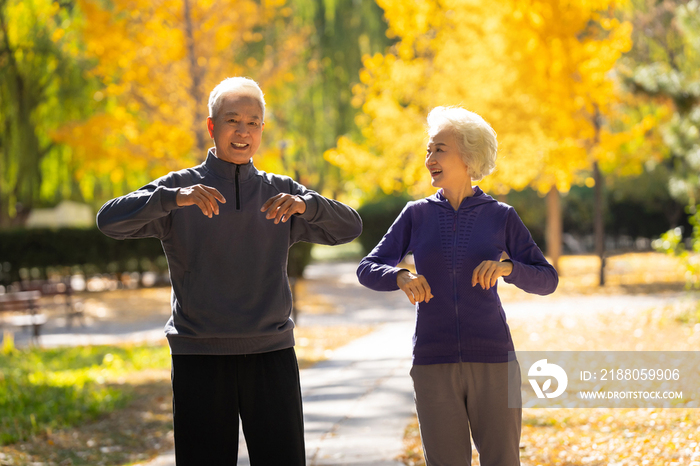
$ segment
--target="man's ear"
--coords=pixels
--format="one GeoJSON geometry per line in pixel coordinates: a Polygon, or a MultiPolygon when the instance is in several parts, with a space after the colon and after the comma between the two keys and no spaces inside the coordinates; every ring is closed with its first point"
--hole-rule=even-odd
{"type": "Polygon", "coordinates": [[[214,127],[214,123],[211,117],[207,117],[207,128],[211,139],[212,138],[213,140],[214,136],[213,133],[214,127]]]}

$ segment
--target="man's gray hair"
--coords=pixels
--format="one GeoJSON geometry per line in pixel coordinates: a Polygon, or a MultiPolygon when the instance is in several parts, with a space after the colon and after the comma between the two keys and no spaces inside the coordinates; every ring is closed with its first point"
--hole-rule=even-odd
{"type": "Polygon", "coordinates": [[[464,163],[468,166],[470,175],[473,180],[477,181],[490,174],[495,169],[498,144],[495,131],[482,117],[461,107],[441,107],[433,108],[427,117],[428,131],[429,136],[433,136],[443,129],[450,129],[456,137],[458,147],[464,163]]]}
{"type": "Polygon", "coordinates": [[[209,115],[213,120],[216,116],[221,104],[221,98],[227,94],[232,93],[249,96],[259,101],[262,111],[262,119],[264,122],[265,110],[265,102],[263,93],[259,86],[254,80],[243,77],[233,77],[225,79],[214,88],[210,94],[208,103],[209,115]]]}

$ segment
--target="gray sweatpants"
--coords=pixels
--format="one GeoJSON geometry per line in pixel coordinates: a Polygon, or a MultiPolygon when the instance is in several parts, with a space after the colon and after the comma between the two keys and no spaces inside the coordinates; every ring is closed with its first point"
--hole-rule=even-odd
{"type": "Polygon", "coordinates": [[[508,385],[509,379],[519,388],[521,377],[518,363],[455,363],[451,364],[414,365],[410,372],[414,385],[414,392],[422,442],[427,466],[456,466],[471,465],[470,429],[482,466],[519,466],[519,449],[522,415],[522,408],[508,408],[508,385]]]}

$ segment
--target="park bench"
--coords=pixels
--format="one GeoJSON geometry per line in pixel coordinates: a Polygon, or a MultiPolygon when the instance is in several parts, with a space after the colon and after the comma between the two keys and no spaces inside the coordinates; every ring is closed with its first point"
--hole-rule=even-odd
{"type": "Polygon", "coordinates": [[[83,309],[75,305],[73,301],[73,292],[70,281],[29,280],[24,280],[19,283],[19,291],[39,291],[42,297],[52,297],[60,299],[62,297],[62,302],[54,299],[53,303],[47,303],[45,299],[42,307],[63,305],[65,312],[66,322],[66,326],[70,328],[75,317],[82,326],[83,309]]]}
{"type": "Polygon", "coordinates": [[[46,315],[39,313],[41,293],[38,291],[21,291],[2,294],[0,296],[0,314],[11,314],[7,317],[3,316],[0,325],[4,326],[8,325],[16,327],[32,327],[33,333],[33,341],[38,342],[41,326],[45,324],[47,320],[46,315]]]}

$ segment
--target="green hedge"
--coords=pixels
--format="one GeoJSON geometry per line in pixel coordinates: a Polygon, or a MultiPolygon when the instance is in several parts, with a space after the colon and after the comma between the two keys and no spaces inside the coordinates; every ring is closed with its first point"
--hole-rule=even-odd
{"type": "Polygon", "coordinates": [[[166,264],[160,241],[154,238],[120,241],[109,238],[96,229],[64,228],[60,229],[23,229],[0,231],[0,264],[2,264],[2,282],[11,282],[20,279],[20,269],[38,269],[44,278],[48,268],[58,269],[80,267],[84,272],[95,273],[106,273],[140,271],[147,269],[165,270],[166,264]]]}
{"type": "Polygon", "coordinates": [[[289,250],[288,261],[288,276],[291,278],[299,278],[303,277],[304,270],[311,261],[311,250],[314,244],[303,242],[298,242],[291,246],[289,250]]]}
{"type": "Polygon", "coordinates": [[[400,213],[411,198],[405,195],[397,195],[393,196],[383,196],[374,201],[367,202],[357,210],[363,221],[363,231],[359,238],[359,240],[365,254],[369,253],[379,242],[400,213]]]}
{"type": "MultiPolygon", "coordinates": [[[[41,278],[46,277],[48,269],[70,269],[63,273],[73,273],[72,269],[78,268],[84,273],[115,273],[152,270],[163,272],[167,271],[167,265],[160,241],[154,238],[131,240],[115,240],[106,236],[97,229],[62,228],[58,229],[23,229],[0,231],[0,283],[7,284],[20,280],[20,269],[38,269],[41,278]]],[[[300,277],[309,261],[311,245],[299,242],[290,249],[289,269],[291,275],[300,277]]]]}

